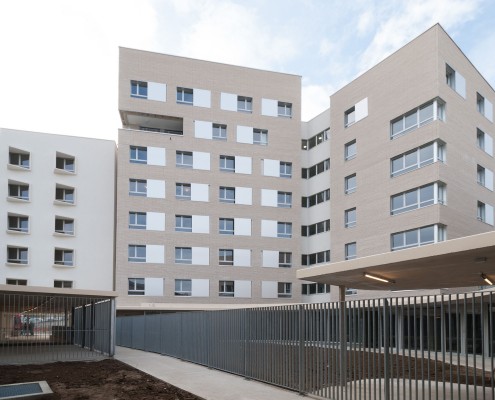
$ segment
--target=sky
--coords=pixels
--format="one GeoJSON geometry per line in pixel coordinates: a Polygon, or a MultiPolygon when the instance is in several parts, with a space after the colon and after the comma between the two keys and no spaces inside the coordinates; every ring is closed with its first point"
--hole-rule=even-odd
{"type": "Polygon", "coordinates": [[[118,46],[302,75],[302,120],[309,120],[329,107],[329,96],[333,93],[435,24],[439,22],[491,85],[495,87],[495,0],[250,0],[62,0],[0,0],[0,127],[33,131],[117,140],[117,130],[121,126],[117,104],[118,46]]]}

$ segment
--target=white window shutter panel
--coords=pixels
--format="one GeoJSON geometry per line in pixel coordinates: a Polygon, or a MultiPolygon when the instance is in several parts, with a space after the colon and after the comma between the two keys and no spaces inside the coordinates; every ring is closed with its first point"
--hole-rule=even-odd
{"type": "Polygon", "coordinates": [[[192,215],[192,232],[195,233],[209,233],[209,216],[192,215]]]}
{"type": "Polygon", "coordinates": [[[166,102],[166,84],[161,83],[149,82],[148,83],[148,100],[152,100],[157,101],[166,102]]]}
{"type": "Polygon", "coordinates": [[[263,250],[262,253],[262,266],[265,267],[274,268],[278,268],[279,260],[279,252],[277,251],[267,250],[263,250]]]}
{"type": "Polygon", "coordinates": [[[209,200],[209,185],[205,184],[191,183],[191,200],[193,201],[197,201],[208,202],[209,200]]]}
{"type": "Polygon", "coordinates": [[[195,152],[197,151],[193,152],[193,169],[204,170],[210,170],[210,153],[204,152],[195,152]]]}
{"type": "Polygon", "coordinates": [[[237,128],[237,142],[240,143],[253,144],[253,128],[251,127],[238,125],[237,128]]]}
{"type": "Polygon", "coordinates": [[[235,204],[248,205],[252,205],[252,188],[244,187],[236,187],[235,190],[235,204]]]}
{"type": "Polygon", "coordinates": [[[163,264],[164,262],[165,250],[163,245],[146,245],[146,263],[156,263],[163,264]]]}
{"type": "Polygon", "coordinates": [[[244,236],[251,236],[251,219],[245,218],[234,218],[234,233],[235,235],[244,236]]]}
{"type": "Polygon", "coordinates": [[[237,111],[237,95],[228,93],[223,93],[222,91],[221,96],[221,105],[220,105],[222,110],[233,111],[237,111]]]}
{"type": "Polygon", "coordinates": [[[277,207],[278,201],[278,194],[277,190],[265,189],[261,189],[261,206],[277,207]]]}
{"type": "Polygon", "coordinates": [[[235,156],[235,173],[248,174],[252,174],[252,161],[251,157],[239,156],[235,156]]]}
{"type": "Polygon", "coordinates": [[[211,108],[211,93],[209,90],[199,89],[194,88],[193,91],[193,105],[198,107],[211,108]]]}
{"type": "Polygon", "coordinates": [[[264,159],[263,162],[263,175],[266,176],[279,177],[280,175],[280,161],[278,160],[264,159]]]}
{"type": "Polygon", "coordinates": [[[145,278],[145,296],[163,296],[163,278],[145,278]]]}
{"type": "Polygon", "coordinates": [[[484,141],[485,141],[484,145],[484,149],[489,155],[493,156],[493,138],[489,135],[485,133],[484,141]]]}
{"type": "Polygon", "coordinates": [[[196,138],[211,139],[212,139],[212,122],[195,120],[194,122],[195,136],[196,138]]]}
{"type": "Polygon", "coordinates": [[[149,179],[148,181],[147,179],[147,197],[150,198],[161,198],[161,199],[165,198],[165,181],[157,180],[153,180],[149,179]]]}
{"type": "Polygon", "coordinates": [[[266,237],[277,237],[277,221],[273,220],[262,220],[261,223],[261,236],[266,237]]]}
{"type": "Polygon", "coordinates": [[[192,264],[195,265],[209,265],[209,248],[207,247],[192,247],[192,264]]]}
{"type": "Polygon", "coordinates": [[[278,104],[277,100],[269,99],[262,98],[262,115],[267,116],[271,116],[275,117],[278,116],[278,104]]]}
{"type": "Polygon", "coordinates": [[[485,215],[486,223],[487,223],[493,226],[494,224],[494,207],[488,204],[485,204],[485,215]]]}
{"type": "Polygon", "coordinates": [[[485,98],[485,114],[486,118],[492,122],[494,122],[493,117],[493,105],[490,101],[485,98]]]}
{"type": "Polygon", "coordinates": [[[233,250],[234,258],[233,264],[234,266],[243,267],[250,267],[251,265],[251,250],[247,249],[235,249],[233,250]]]}
{"type": "Polygon", "coordinates": [[[251,281],[243,280],[237,280],[235,281],[234,282],[234,297],[239,298],[251,298],[251,281]]]}
{"type": "Polygon", "coordinates": [[[274,281],[262,281],[262,298],[277,298],[278,296],[278,282],[274,281]]]}
{"type": "Polygon", "coordinates": [[[355,108],[355,122],[357,122],[368,116],[368,98],[366,98],[356,103],[355,108]]]}
{"type": "Polygon", "coordinates": [[[490,169],[485,168],[485,187],[492,191],[494,190],[494,176],[493,171],[489,170],[490,169]]]}
{"type": "Polygon", "coordinates": [[[456,70],[455,75],[455,91],[465,99],[466,97],[466,81],[464,77],[459,73],[456,70]]]}
{"type": "Polygon", "coordinates": [[[192,279],[192,296],[195,297],[209,297],[209,280],[207,279],[192,279]]]}
{"type": "Polygon", "coordinates": [[[166,164],[165,148],[149,147],[147,147],[147,164],[150,165],[161,166],[165,166],[166,164]]]}
{"type": "Polygon", "coordinates": [[[163,231],[165,230],[165,214],[163,213],[151,212],[147,212],[146,215],[146,230],[163,231]]]}

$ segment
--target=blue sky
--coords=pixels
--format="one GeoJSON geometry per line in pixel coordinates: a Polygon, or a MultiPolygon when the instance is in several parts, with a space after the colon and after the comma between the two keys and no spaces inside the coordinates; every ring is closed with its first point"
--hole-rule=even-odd
{"type": "Polygon", "coordinates": [[[254,0],[248,1],[220,0],[1,0],[0,5],[0,75],[2,79],[0,94],[0,127],[110,139],[116,140],[120,124],[117,107],[118,45],[164,53],[302,75],[303,120],[308,120],[328,107],[331,94],[436,23],[440,23],[490,83],[495,87],[495,28],[495,1],[491,0],[352,0],[254,0]]]}

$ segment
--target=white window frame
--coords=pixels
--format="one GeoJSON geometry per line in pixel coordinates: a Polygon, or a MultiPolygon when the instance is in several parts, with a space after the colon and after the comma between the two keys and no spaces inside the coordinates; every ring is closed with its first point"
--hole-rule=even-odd
{"type": "Polygon", "coordinates": [[[441,192],[440,187],[445,186],[437,182],[433,183],[405,191],[391,196],[391,215],[397,215],[406,212],[429,206],[440,202],[443,203],[445,194],[444,192],[440,193],[441,192]],[[432,187],[432,197],[427,199],[421,199],[421,190],[432,187]],[[394,199],[401,199],[402,206],[400,207],[394,208],[394,199]],[[410,204],[406,204],[408,200],[414,200],[410,204]]]}
{"type": "Polygon", "coordinates": [[[71,204],[75,204],[75,188],[68,187],[64,186],[59,186],[57,183],[56,188],[55,200],[61,202],[71,204]]]}
{"type": "Polygon", "coordinates": [[[349,260],[354,259],[357,257],[357,243],[355,242],[352,242],[345,244],[345,260],[349,260]]]}
{"type": "Polygon", "coordinates": [[[278,254],[278,267],[281,268],[291,268],[292,266],[292,252],[284,252],[280,251],[278,254]]]}
{"type": "Polygon", "coordinates": [[[192,229],[193,223],[193,217],[190,215],[175,215],[175,231],[178,232],[191,232],[194,230],[192,229]]]}
{"type": "Polygon", "coordinates": [[[29,251],[28,247],[14,246],[7,246],[7,263],[23,265],[27,265],[29,262],[29,251]],[[9,256],[11,252],[15,252],[15,257],[9,257],[9,256]]]}
{"type": "Polygon", "coordinates": [[[128,227],[129,229],[138,230],[145,230],[147,226],[147,213],[145,212],[140,212],[130,211],[129,214],[129,222],[128,227]],[[139,223],[139,219],[143,217],[144,215],[144,225],[143,223],[139,223]]]}
{"type": "Polygon", "coordinates": [[[292,178],[292,162],[290,162],[280,161],[280,177],[283,178],[292,178]],[[289,169],[289,172],[286,171],[289,169]]]}
{"type": "Polygon", "coordinates": [[[350,160],[356,157],[357,153],[357,144],[356,140],[353,140],[345,144],[345,146],[344,157],[346,161],[350,160]],[[353,149],[355,151],[352,153],[349,151],[353,149]]]}
{"type": "Polygon", "coordinates": [[[73,281],[63,280],[54,280],[54,288],[69,288],[69,289],[73,288],[73,281]]]}
{"type": "Polygon", "coordinates": [[[147,147],[139,146],[130,146],[130,157],[129,159],[130,163],[147,164],[147,147]],[[141,158],[140,155],[143,155],[144,153],[144,158],[141,158]]]}
{"type": "Polygon", "coordinates": [[[25,201],[29,201],[30,199],[30,184],[18,182],[10,181],[8,183],[8,197],[16,199],[25,201]],[[26,196],[25,194],[24,192],[26,192],[26,196]]]}
{"type": "Polygon", "coordinates": [[[227,172],[235,173],[235,158],[234,156],[220,155],[219,162],[219,167],[220,171],[227,172]],[[226,166],[228,162],[233,162],[233,168],[227,168],[227,166],[226,166]]]}
{"type": "Polygon", "coordinates": [[[194,153],[189,151],[185,151],[177,150],[176,153],[176,167],[181,168],[193,168],[194,157],[193,155],[194,153]],[[190,163],[187,162],[187,158],[190,157],[190,163]]]}
{"type": "Polygon", "coordinates": [[[56,159],[56,169],[59,170],[71,173],[75,173],[75,157],[70,156],[66,155],[57,154],[56,159]]]}
{"type": "Polygon", "coordinates": [[[9,165],[10,165],[28,170],[30,169],[30,154],[31,153],[20,150],[12,148],[9,148],[9,165]]]}
{"type": "Polygon", "coordinates": [[[73,218],[69,218],[56,216],[55,219],[55,232],[59,234],[69,235],[73,236],[75,231],[75,221],[73,218]],[[58,229],[57,228],[57,223],[61,223],[62,227],[58,229]],[[71,230],[65,227],[71,225],[72,224],[72,228],[71,230]]]}
{"type": "Polygon", "coordinates": [[[128,278],[128,295],[145,295],[145,278],[128,278]],[[142,289],[140,287],[141,285],[142,289]]]}
{"type": "Polygon", "coordinates": [[[131,244],[129,245],[128,246],[128,262],[139,263],[146,263],[146,245],[139,245],[131,244]],[[143,251],[144,248],[144,255],[138,255],[138,253],[143,251]]]}
{"type": "Polygon", "coordinates": [[[174,291],[174,295],[177,296],[192,296],[192,280],[190,279],[175,279],[174,286],[175,290],[174,291]],[[189,288],[186,287],[189,286],[189,288]]]}
{"type": "Polygon", "coordinates": [[[131,92],[130,96],[134,98],[138,98],[147,99],[148,97],[148,82],[133,80],[131,80],[131,92]],[[140,90],[143,89],[142,91],[140,90]]]}
{"type": "Polygon", "coordinates": [[[234,249],[219,249],[218,256],[218,264],[222,266],[233,266],[234,264],[234,249]]]}
{"type": "Polygon", "coordinates": [[[235,219],[231,218],[219,218],[219,234],[224,235],[234,235],[235,233],[235,219]],[[228,224],[229,226],[231,222],[232,226],[232,229],[228,229],[228,224]]]}
{"type": "Polygon", "coordinates": [[[268,145],[268,130],[264,129],[253,128],[253,138],[252,140],[253,144],[264,145],[268,145]]]}
{"type": "Polygon", "coordinates": [[[350,194],[355,192],[357,188],[357,174],[352,174],[345,177],[345,194],[350,194]],[[352,181],[352,178],[354,181],[354,185],[352,186],[350,185],[352,181]]]}
{"type": "Polygon", "coordinates": [[[192,256],[193,258],[192,251],[192,247],[175,247],[175,263],[178,264],[192,264],[192,256]]]}
{"type": "Polygon", "coordinates": [[[29,229],[30,221],[29,216],[16,214],[10,214],[9,212],[8,217],[8,225],[7,227],[8,231],[27,233],[29,233],[29,229]],[[10,222],[12,222],[15,221],[14,225],[10,222]]]}
{"type": "Polygon", "coordinates": [[[346,212],[345,213],[345,227],[348,228],[355,227],[357,222],[357,211],[356,207],[344,211],[346,212]]]}
{"type": "Polygon", "coordinates": [[[439,242],[446,239],[445,231],[444,227],[437,224],[433,225],[430,225],[399,232],[393,233],[391,235],[391,251],[396,251],[409,248],[416,247],[439,242]],[[421,236],[421,231],[425,229],[429,229],[433,229],[433,240],[422,241],[421,236]],[[394,238],[399,236],[402,237],[402,245],[396,246],[394,248],[394,238]],[[407,237],[416,239],[416,241],[408,244],[406,242],[407,237]]]}
{"type": "Polygon", "coordinates": [[[214,123],[212,125],[212,139],[215,140],[219,140],[226,141],[227,139],[227,125],[214,123]]]}
{"type": "Polygon", "coordinates": [[[279,117],[291,118],[292,116],[292,103],[278,101],[277,106],[277,113],[279,117]]]}
{"type": "Polygon", "coordinates": [[[422,105],[390,121],[390,139],[392,140],[436,120],[444,120],[445,104],[441,99],[437,98],[422,105]],[[431,106],[432,108],[431,117],[429,113],[427,118],[421,117],[421,112],[431,106]],[[395,125],[401,129],[394,132],[395,125]],[[407,126],[406,127],[406,122],[411,125],[407,126]]]}
{"type": "Polygon", "coordinates": [[[355,106],[352,107],[345,111],[344,116],[344,125],[346,128],[352,125],[356,122],[356,113],[355,106]]]}
{"type": "Polygon", "coordinates": [[[284,208],[291,208],[292,206],[292,192],[288,192],[278,191],[277,194],[277,207],[284,208]]]}
{"type": "Polygon", "coordinates": [[[129,195],[132,196],[142,196],[146,197],[147,195],[147,181],[142,179],[138,179],[130,178],[129,181],[129,195]],[[144,191],[140,190],[141,188],[142,190],[144,185],[144,191]]]}
{"type": "Polygon", "coordinates": [[[225,280],[220,280],[219,283],[219,296],[222,297],[234,297],[235,293],[235,281],[225,280]],[[232,290],[227,290],[230,289],[232,290]]]}
{"type": "Polygon", "coordinates": [[[193,105],[194,99],[194,91],[192,88],[178,87],[177,86],[176,95],[176,100],[177,104],[180,104],[193,105]],[[190,95],[190,100],[186,100],[187,95],[190,95]]]}
{"type": "Polygon", "coordinates": [[[280,298],[291,298],[292,296],[292,283],[290,282],[277,282],[277,297],[280,298]]]}
{"type": "Polygon", "coordinates": [[[191,200],[192,188],[191,184],[189,183],[176,183],[176,199],[181,200],[191,200]]]}
{"type": "Polygon", "coordinates": [[[252,105],[253,101],[252,97],[242,96],[237,96],[237,111],[241,112],[252,113],[252,105]]]}
{"type": "Polygon", "coordinates": [[[70,249],[55,248],[54,253],[54,263],[55,265],[66,266],[73,266],[75,265],[74,254],[74,250],[70,249]]]}
{"type": "Polygon", "coordinates": [[[223,203],[229,203],[234,204],[236,201],[236,189],[237,188],[233,187],[220,186],[219,189],[219,201],[223,203]]]}
{"type": "Polygon", "coordinates": [[[277,237],[280,238],[292,238],[292,223],[290,222],[277,222],[277,237]]]}

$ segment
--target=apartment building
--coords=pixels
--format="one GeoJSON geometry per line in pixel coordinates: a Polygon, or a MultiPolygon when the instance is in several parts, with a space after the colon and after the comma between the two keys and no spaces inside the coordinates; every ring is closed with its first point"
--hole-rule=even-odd
{"type": "Polygon", "coordinates": [[[295,270],[300,267],[301,187],[300,183],[301,79],[297,76],[122,48],[120,52],[119,107],[123,127],[119,131],[117,198],[117,235],[116,252],[118,309],[189,309],[251,304],[301,302],[301,283],[296,279],[295,270]]]}
{"type": "Polygon", "coordinates": [[[0,165],[3,170],[0,196],[3,200],[2,215],[0,222],[0,242],[2,246],[2,263],[0,269],[0,284],[54,288],[70,288],[80,290],[112,291],[114,284],[114,211],[115,161],[116,147],[113,141],[4,129],[0,129],[0,165]]]}

